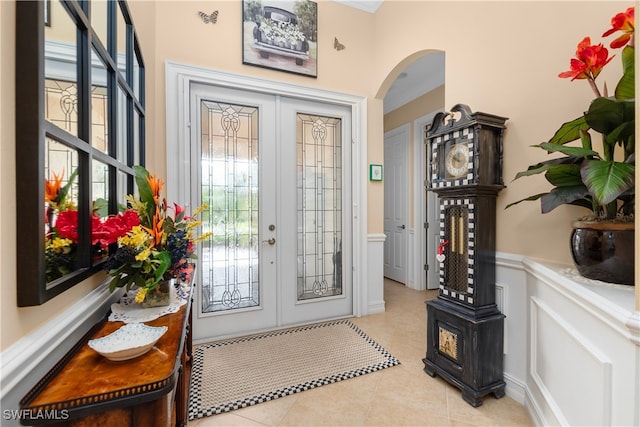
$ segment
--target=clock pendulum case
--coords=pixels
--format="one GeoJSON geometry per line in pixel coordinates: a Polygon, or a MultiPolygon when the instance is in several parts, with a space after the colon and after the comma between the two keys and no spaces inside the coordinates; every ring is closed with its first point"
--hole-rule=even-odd
{"type": "Polygon", "coordinates": [[[496,197],[504,186],[502,179],[502,136],[507,118],[479,112],[472,113],[467,105],[458,104],[449,112],[437,113],[427,133],[427,142],[431,157],[429,176],[430,182],[429,191],[437,192],[439,203],[439,245],[437,258],[439,262],[439,289],[437,298],[427,302],[427,351],[424,360],[424,371],[431,376],[438,375],[461,390],[463,399],[475,407],[480,406],[485,395],[492,393],[497,399],[505,395],[505,383],[503,379],[503,356],[504,316],[497,307],[495,300],[495,263],[496,197]]]}

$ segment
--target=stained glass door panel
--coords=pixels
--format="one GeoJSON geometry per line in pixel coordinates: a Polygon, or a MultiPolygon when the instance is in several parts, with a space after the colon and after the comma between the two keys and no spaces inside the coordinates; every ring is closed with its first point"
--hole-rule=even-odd
{"type": "Polygon", "coordinates": [[[297,263],[298,267],[297,288],[298,301],[338,295],[342,294],[342,169],[342,128],[341,119],[298,113],[296,122],[297,136],[297,205],[298,228],[297,239],[297,263]]]}
{"type": "Polygon", "coordinates": [[[259,271],[259,230],[258,226],[259,204],[258,146],[259,142],[258,125],[259,113],[257,107],[227,104],[203,99],[201,103],[201,156],[202,160],[201,179],[201,189],[202,199],[208,206],[204,220],[206,229],[213,232],[213,238],[203,244],[202,312],[207,313],[260,306],[259,271]]]}

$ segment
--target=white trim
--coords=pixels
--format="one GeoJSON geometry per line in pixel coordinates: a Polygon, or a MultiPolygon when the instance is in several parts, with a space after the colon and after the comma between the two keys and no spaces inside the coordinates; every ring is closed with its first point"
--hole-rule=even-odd
{"type": "Polygon", "coordinates": [[[423,290],[427,289],[427,272],[423,267],[429,264],[429,268],[437,269],[436,262],[428,263],[431,258],[435,259],[435,255],[430,253],[427,237],[427,230],[424,225],[428,222],[426,205],[428,202],[427,198],[426,185],[427,176],[426,169],[426,149],[425,136],[423,132],[426,126],[432,122],[438,110],[418,118],[413,121],[413,157],[414,163],[413,186],[413,196],[414,204],[413,213],[415,234],[413,250],[414,262],[413,262],[415,278],[415,282],[413,288],[417,290],[423,290]]]}
{"type": "Polygon", "coordinates": [[[111,305],[119,299],[123,291],[119,290],[113,293],[109,292],[109,280],[106,281],[73,304],[61,313],[36,330],[24,336],[0,354],[0,391],[3,409],[19,409],[19,402],[24,396],[91,328],[103,318],[110,309],[111,305]]]}
{"type": "Polygon", "coordinates": [[[210,69],[167,61],[165,66],[166,76],[166,123],[167,159],[173,159],[167,162],[167,198],[184,205],[190,194],[188,174],[189,174],[187,146],[189,139],[189,85],[195,82],[271,94],[277,94],[298,99],[304,99],[347,106],[351,108],[352,120],[352,150],[353,254],[353,295],[354,303],[353,312],[356,317],[368,314],[367,288],[367,244],[366,237],[367,219],[366,172],[367,110],[367,99],[364,97],[324,90],[237,74],[226,73],[210,69]],[[182,188],[177,188],[176,182],[184,182],[182,188]]]}

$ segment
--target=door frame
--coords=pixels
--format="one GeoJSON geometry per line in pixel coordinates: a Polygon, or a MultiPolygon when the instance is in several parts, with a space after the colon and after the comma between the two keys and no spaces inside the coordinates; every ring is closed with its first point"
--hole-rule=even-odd
{"type": "Polygon", "coordinates": [[[189,156],[188,150],[190,138],[190,113],[189,109],[190,85],[194,82],[265,93],[318,102],[324,102],[351,107],[352,127],[352,234],[353,268],[352,274],[353,292],[353,315],[360,317],[368,314],[367,239],[367,182],[366,147],[364,143],[367,138],[367,106],[365,97],[341,93],[238,74],[232,74],[190,65],[167,61],[165,66],[166,84],[166,156],[167,198],[183,205],[189,204],[191,199],[189,156]]]}
{"type": "Polygon", "coordinates": [[[413,252],[415,257],[414,264],[415,281],[411,287],[418,290],[437,289],[439,284],[438,279],[439,270],[435,256],[435,242],[429,242],[426,224],[428,223],[430,227],[436,227],[438,223],[438,209],[431,210],[433,217],[428,217],[427,203],[437,204],[437,195],[426,191],[428,181],[427,172],[427,155],[430,162],[430,153],[426,148],[426,136],[425,132],[426,126],[431,124],[436,114],[443,110],[441,109],[415,119],[413,123],[414,147],[414,181],[413,185],[414,193],[414,200],[419,201],[414,206],[414,221],[415,235],[413,252]],[[425,265],[429,265],[429,270],[425,272],[425,265]]]}

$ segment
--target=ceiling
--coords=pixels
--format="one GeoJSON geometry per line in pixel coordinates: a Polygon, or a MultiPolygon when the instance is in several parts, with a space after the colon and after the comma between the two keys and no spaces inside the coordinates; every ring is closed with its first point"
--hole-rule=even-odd
{"type": "MultiPolygon", "coordinates": [[[[402,72],[391,86],[384,99],[384,115],[440,86],[444,84],[445,64],[444,62],[445,56],[443,52],[427,55],[415,61],[411,64],[402,72]]],[[[371,13],[375,13],[384,0],[333,0],[336,2],[351,7],[371,13]]]]}

